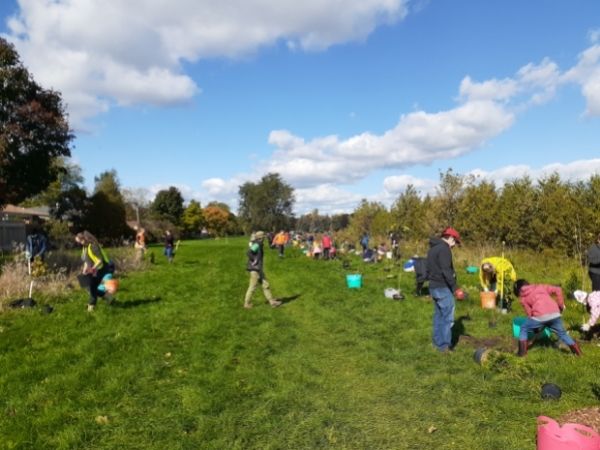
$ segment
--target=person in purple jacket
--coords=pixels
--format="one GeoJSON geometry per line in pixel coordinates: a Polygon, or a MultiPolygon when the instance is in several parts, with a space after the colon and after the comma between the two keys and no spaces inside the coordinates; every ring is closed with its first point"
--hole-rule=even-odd
{"type": "Polygon", "coordinates": [[[557,334],[559,339],[565,343],[576,356],[581,356],[581,351],[578,344],[567,333],[562,323],[561,314],[565,307],[562,290],[560,287],[542,284],[529,284],[525,279],[518,279],[514,285],[514,291],[529,318],[521,325],[518,346],[518,356],[526,356],[528,348],[528,333],[543,327],[547,327],[557,334]]]}

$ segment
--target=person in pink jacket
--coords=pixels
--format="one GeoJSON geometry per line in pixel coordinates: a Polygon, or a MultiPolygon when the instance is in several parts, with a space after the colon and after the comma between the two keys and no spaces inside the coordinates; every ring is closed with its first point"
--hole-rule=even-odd
{"type": "Polygon", "coordinates": [[[540,284],[529,284],[525,279],[520,279],[515,282],[514,291],[525,311],[528,317],[520,328],[520,332],[518,348],[518,356],[526,356],[528,347],[528,333],[533,331],[542,327],[547,327],[557,334],[559,339],[565,343],[575,355],[581,356],[581,351],[577,343],[567,333],[562,323],[561,314],[565,307],[562,289],[555,286],[540,284]]]}

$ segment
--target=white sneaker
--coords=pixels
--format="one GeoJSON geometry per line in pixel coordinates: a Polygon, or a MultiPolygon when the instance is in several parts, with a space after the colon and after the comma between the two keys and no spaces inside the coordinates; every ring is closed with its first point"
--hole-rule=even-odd
{"type": "Polygon", "coordinates": [[[93,312],[95,308],[95,305],[89,304],[87,306],[87,312],[93,312]]]}

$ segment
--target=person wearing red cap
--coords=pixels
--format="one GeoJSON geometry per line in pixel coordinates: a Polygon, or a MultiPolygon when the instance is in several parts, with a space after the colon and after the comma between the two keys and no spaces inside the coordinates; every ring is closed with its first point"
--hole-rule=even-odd
{"type": "Polygon", "coordinates": [[[442,231],[441,238],[430,238],[430,247],[427,257],[427,279],[429,283],[429,290],[434,304],[433,323],[433,345],[439,352],[446,353],[451,351],[452,339],[452,327],[454,322],[455,302],[454,294],[457,290],[456,274],[453,265],[451,248],[460,243],[460,235],[454,228],[449,227],[442,231]]]}

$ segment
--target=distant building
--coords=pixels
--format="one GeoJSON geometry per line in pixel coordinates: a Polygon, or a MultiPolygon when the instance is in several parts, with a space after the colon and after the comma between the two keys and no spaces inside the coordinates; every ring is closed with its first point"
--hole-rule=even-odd
{"type": "Polygon", "coordinates": [[[4,208],[0,209],[0,251],[9,251],[18,246],[25,244],[28,230],[28,226],[33,224],[37,221],[47,221],[50,217],[50,207],[43,207],[25,208],[7,204],[4,208]]]}

